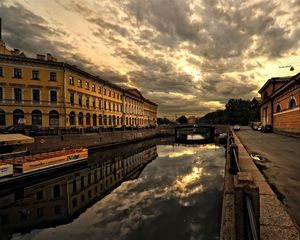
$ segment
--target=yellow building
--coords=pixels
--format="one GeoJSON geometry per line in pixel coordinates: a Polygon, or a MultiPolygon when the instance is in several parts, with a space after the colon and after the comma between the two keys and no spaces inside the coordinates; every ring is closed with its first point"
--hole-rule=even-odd
{"type": "Polygon", "coordinates": [[[64,62],[58,62],[51,54],[43,55],[37,55],[37,58],[28,58],[17,49],[10,51],[5,47],[5,43],[0,40],[0,127],[10,126],[15,124],[22,123],[29,125],[36,125],[43,128],[84,128],[92,126],[97,127],[115,127],[128,126],[147,127],[156,125],[157,109],[157,105],[149,100],[145,99],[137,89],[125,89],[79,68],[64,62]]]}

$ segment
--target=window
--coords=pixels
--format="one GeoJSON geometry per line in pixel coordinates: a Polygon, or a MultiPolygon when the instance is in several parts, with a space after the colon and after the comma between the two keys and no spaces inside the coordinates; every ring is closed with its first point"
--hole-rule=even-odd
{"type": "Polygon", "coordinates": [[[50,102],[53,103],[57,103],[57,91],[55,90],[50,90],[50,102]]]}
{"type": "Polygon", "coordinates": [[[98,122],[101,127],[102,124],[102,115],[99,115],[98,118],[98,122]]]}
{"type": "Polygon", "coordinates": [[[0,125],[6,125],[6,119],[4,110],[0,109],[0,125]]]}
{"type": "Polygon", "coordinates": [[[291,109],[296,108],[296,102],[294,98],[292,98],[289,103],[289,108],[291,109]]]}
{"type": "Polygon", "coordinates": [[[52,127],[58,127],[59,125],[59,113],[55,110],[53,110],[49,112],[49,126],[52,127]]]}
{"type": "Polygon", "coordinates": [[[84,176],[81,176],[81,188],[84,188],[84,184],[85,186],[84,181],[84,176]]]}
{"type": "Polygon", "coordinates": [[[106,100],[104,100],[104,110],[108,109],[106,107],[106,100]]]}
{"type": "Polygon", "coordinates": [[[53,188],[53,198],[57,198],[60,197],[60,185],[55,185],[53,188]]]}
{"type": "Polygon", "coordinates": [[[3,77],[3,69],[4,68],[0,67],[0,77],[3,77]]]}
{"type": "Polygon", "coordinates": [[[33,110],[32,113],[32,125],[42,125],[42,112],[39,110],[33,110]]]}
{"type": "Polygon", "coordinates": [[[56,81],[57,79],[57,77],[56,72],[50,72],[50,81],[56,81]]]}
{"type": "Polygon", "coordinates": [[[78,97],[78,103],[81,108],[82,106],[82,97],[81,93],[78,97]]]}
{"type": "Polygon", "coordinates": [[[37,70],[32,70],[32,79],[35,80],[39,80],[39,71],[37,70]]]}
{"type": "Polygon", "coordinates": [[[281,111],[281,107],[278,103],[276,111],[279,112],[281,111]]]}
{"type": "Polygon", "coordinates": [[[113,98],[115,98],[115,92],[113,92],[113,98]]]}
{"type": "Polygon", "coordinates": [[[74,76],[69,76],[69,83],[70,85],[74,85],[74,76]]]}
{"type": "Polygon", "coordinates": [[[97,99],[93,98],[92,105],[95,110],[96,107],[96,100],[97,99]]]}
{"type": "Polygon", "coordinates": [[[0,87],[0,101],[1,103],[4,99],[4,97],[3,94],[4,96],[3,91],[3,87],[0,87]]]}
{"type": "Polygon", "coordinates": [[[109,97],[111,97],[111,90],[109,90],[109,97]]]}
{"type": "Polygon", "coordinates": [[[70,93],[70,102],[71,106],[74,106],[74,93],[70,93]]]}
{"type": "Polygon", "coordinates": [[[20,88],[14,88],[14,100],[17,102],[21,102],[22,100],[22,89],[20,88]]]}
{"type": "Polygon", "coordinates": [[[89,113],[87,113],[86,116],[86,125],[90,125],[91,123],[91,118],[89,113]]]}
{"type": "Polygon", "coordinates": [[[73,208],[77,207],[77,199],[75,197],[72,201],[73,208]]]}
{"type": "Polygon", "coordinates": [[[86,96],[86,107],[89,108],[89,96],[86,96]]]}
{"type": "Polygon", "coordinates": [[[36,200],[43,200],[43,191],[39,191],[37,192],[36,193],[36,200]]]}
{"type": "Polygon", "coordinates": [[[39,103],[40,101],[40,90],[38,89],[32,89],[32,101],[36,103],[39,103]]]}
{"type": "Polygon", "coordinates": [[[8,214],[4,214],[6,215],[1,215],[0,218],[0,225],[4,225],[9,224],[10,220],[9,222],[9,218],[8,214]]]}
{"type": "Polygon", "coordinates": [[[106,94],[106,88],[103,88],[104,94],[105,96],[106,94]]]}
{"type": "Polygon", "coordinates": [[[98,93],[102,94],[101,93],[101,88],[102,87],[98,86],[98,93]]]}
{"type": "Polygon", "coordinates": [[[14,78],[22,78],[22,70],[18,68],[14,68],[14,78]]]}
{"type": "Polygon", "coordinates": [[[76,116],[74,112],[73,111],[71,112],[70,113],[69,115],[70,125],[76,125],[76,116]]]}
{"type": "Polygon", "coordinates": [[[78,115],[78,121],[79,125],[83,125],[83,113],[80,112],[78,115]]]}
{"type": "Polygon", "coordinates": [[[61,212],[61,206],[59,205],[55,205],[54,208],[54,213],[56,214],[60,214],[61,212]]]}
{"type": "Polygon", "coordinates": [[[85,87],[85,89],[89,90],[89,82],[86,82],[85,87]]]}
{"type": "Polygon", "coordinates": [[[24,111],[20,110],[21,109],[17,109],[13,111],[13,123],[14,125],[19,124],[19,120],[22,119],[24,119],[24,111]]]}
{"type": "Polygon", "coordinates": [[[95,84],[92,84],[92,91],[95,92],[96,92],[96,88],[95,84]]]}
{"type": "Polygon", "coordinates": [[[37,217],[40,218],[44,216],[44,207],[40,207],[42,208],[37,208],[37,217]]]}
{"type": "Polygon", "coordinates": [[[82,87],[82,80],[80,79],[78,79],[78,87],[82,87]]]}

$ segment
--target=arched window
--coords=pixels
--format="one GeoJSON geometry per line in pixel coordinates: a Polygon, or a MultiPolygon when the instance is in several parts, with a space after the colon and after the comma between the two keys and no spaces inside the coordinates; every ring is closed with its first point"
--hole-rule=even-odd
{"type": "Polygon", "coordinates": [[[98,119],[98,123],[101,127],[102,123],[103,125],[102,120],[102,116],[103,115],[99,114],[98,119]]]}
{"type": "Polygon", "coordinates": [[[296,107],[296,102],[294,98],[292,98],[289,102],[289,108],[291,109],[296,107]]]}
{"type": "Polygon", "coordinates": [[[119,125],[120,124],[119,119],[119,115],[117,118],[116,125],[119,125]]]}
{"type": "Polygon", "coordinates": [[[115,126],[116,124],[116,116],[114,114],[112,117],[112,125],[115,126]]]}
{"type": "Polygon", "coordinates": [[[31,114],[32,118],[32,125],[42,125],[42,112],[39,110],[33,110],[31,114]]]}
{"type": "Polygon", "coordinates": [[[17,109],[13,111],[13,124],[15,125],[19,123],[19,119],[24,119],[24,112],[22,110],[18,109],[17,109]]]}
{"type": "Polygon", "coordinates": [[[281,110],[281,108],[280,104],[278,104],[276,110],[278,112],[282,111],[281,110]]]}
{"type": "Polygon", "coordinates": [[[52,127],[58,127],[59,125],[59,113],[55,110],[51,110],[49,113],[49,126],[52,127]]]}
{"type": "Polygon", "coordinates": [[[108,125],[112,125],[112,120],[110,115],[108,118],[108,125]]]}
{"type": "Polygon", "coordinates": [[[95,114],[93,114],[93,126],[97,126],[97,115],[95,114]]]}
{"type": "Polygon", "coordinates": [[[129,122],[128,121],[128,117],[126,117],[126,126],[128,126],[129,122]]]}
{"type": "Polygon", "coordinates": [[[89,113],[87,113],[86,116],[86,125],[90,125],[91,123],[91,117],[89,113]]]}
{"type": "Polygon", "coordinates": [[[107,125],[107,115],[104,115],[104,125],[107,125]]]}
{"type": "Polygon", "coordinates": [[[73,112],[70,112],[69,117],[70,125],[76,125],[76,117],[75,112],[71,111],[73,112]]]}
{"type": "Polygon", "coordinates": [[[0,125],[6,125],[6,120],[5,115],[6,117],[4,110],[0,109],[0,125]]]}
{"type": "Polygon", "coordinates": [[[83,114],[81,111],[78,115],[78,123],[79,125],[83,125],[83,114]]]}

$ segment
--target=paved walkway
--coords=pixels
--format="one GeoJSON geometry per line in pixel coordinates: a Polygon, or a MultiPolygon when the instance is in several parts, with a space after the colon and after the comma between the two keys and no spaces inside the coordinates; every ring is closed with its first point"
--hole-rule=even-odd
{"type": "Polygon", "coordinates": [[[293,217],[298,226],[300,226],[300,138],[289,137],[272,133],[263,133],[247,128],[243,128],[237,134],[249,153],[256,152],[265,159],[261,163],[263,169],[263,173],[268,180],[269,183],[274,186],[280,194],[283,201],[287,206],[291,216],[293,217]]]}

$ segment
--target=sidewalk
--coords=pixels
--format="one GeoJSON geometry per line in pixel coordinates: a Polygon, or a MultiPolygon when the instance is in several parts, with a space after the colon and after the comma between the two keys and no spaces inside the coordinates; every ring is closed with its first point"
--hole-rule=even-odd
{"type": "Polygon", "coordinates": [[[300,235],[298,230],[295,224],[290,217],[282,203],[280,202],[265,178],[260,172],[256,166],[241,142],[237,136],[235,136],[235,142],[238,146],[239,152],[239,160],[240,166],[242,171],[250,172],[252,174],[254,181],[259,188],[260,200],[260,220],[261,240],[286,240],[296,240],[300,239],[300,235]]]}

